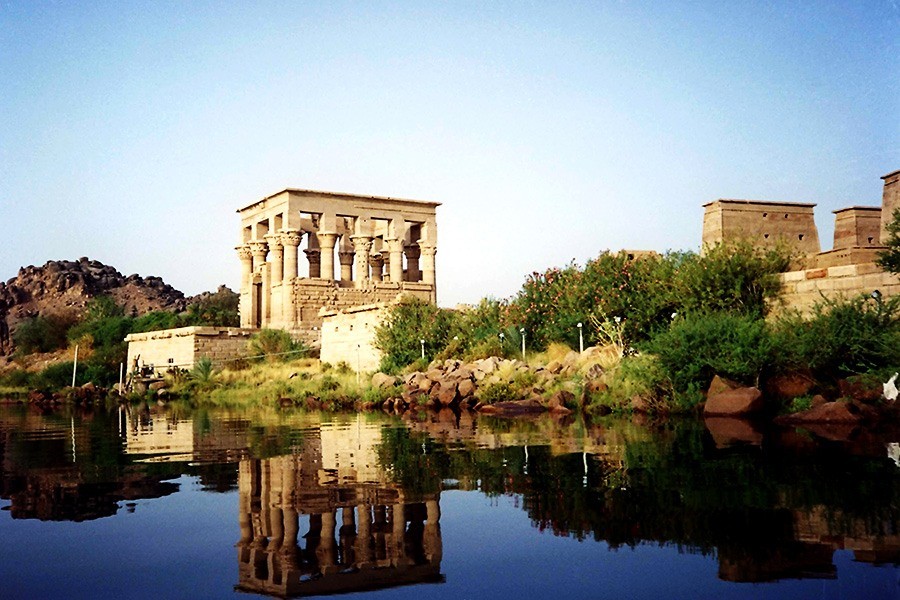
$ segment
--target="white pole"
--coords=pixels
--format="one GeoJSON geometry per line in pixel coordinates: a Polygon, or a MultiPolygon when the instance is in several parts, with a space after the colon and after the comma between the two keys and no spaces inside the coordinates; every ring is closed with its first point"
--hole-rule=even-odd
{"type": "Polygon", "coordinates": [[[584,352],[583,338],[582,329],[582,323],[578,321],[577,326],[579,334],[579,346],[580,354],[584,352]]]}
{"type": "Polygon", "coordinates": [[[118,390],[120,395],[124,393],[123,385],[124,369],[124,363],[120,362],[120,367],[119,388],[118,390]]]}
{"type": "Polygon", "coordinates": [[[525,352],[525,330],[526,329],[522,328],[520,329],[521,339],[522,351],[522,355],[523,363],[526,359],[525,352]]]}
{"type": "Polygon", "coordinates": [[[71,387],[75,387],[78,356],[78,352],[79,346],[76,344],[74,359],[73,366],[72,378],[72,382],[71,387]]]}
{"type": "Polygon", "coordinates": [[[421,357],[424,361],[425,355],[425,348],[424,350],[425,341],[424,339],[420,339],[421,351],[421,357]]]}

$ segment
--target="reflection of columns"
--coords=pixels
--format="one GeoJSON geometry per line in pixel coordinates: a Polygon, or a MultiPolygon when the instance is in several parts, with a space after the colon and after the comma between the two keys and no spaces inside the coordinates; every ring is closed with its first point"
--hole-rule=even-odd
{"type": "Polygon", "coordinates": [[[271,234],[264,236],[267,242],[272,256],[271,279],[273,284],[280,284],[283,278],[284,266],[283,260],[284,256],[281,234],[271,234]]]}
{"type": "Polygon", "coordinates": [[[326,280],[334,281],[334,250],[337,234],[335,233],[318,233],[317,236],[319,242],[320,250],[321,269],[319,277],[326,280]]]}
{"type": "Polygon", "coordinates": [[[365,282],[369,279],[369,263],[370,251],[372,247],[372,238],[364,236],[355,236],[350,239],[353,241],[355,253],[355,259],[356,287],[363,287],[365,282]]]}
{"type": "Polygon", "coordinates": [[[340,281],[350,282],[352,278],[354,258],[355,254],[351,251],[340,250],[338,253],[340,265],[340,281]]]}
{"type": "Polygon", "coordinates": [[[405,508],[405,504],[395,504],[392,508],[392,547],[390,553],[390,557],[392,565],[404,564],[400,561],[405,558],[405,533],[406,529],[405,508]]]}
{"type": "Polygon", "coordinates": [[[370,258],[371,274],[371,279],[374,281],[383,281],[384,256],[380,253],[372,254],[370,258]]]}
{"type": "Polygon", "coordinates": [[[442,545],[439,522],[440,516],[440,510],[438,500],[427,500],[426,507],[427,517],[423,534],[423,545],[426,559],[433,564],[441,561],[442,555],[442,545]]]}
{"type": "Polygon", "coordinates": [[[284,457],[284,468],[282,474],[282,493],[281,502],[284,518],[284,540],[282,546],[282,554],[289,560],[288,564],[292,564],[292,559],[296,556],[298,531],[299,527],[297,512],[293,505],[293,493],[296,483],[296,463],[294,457],[284,457]]]}
{"type": "Polygon", "coordinates": [[[325,569],[336,565],[336,549],[334,536],[335,532],[336,519],[334,511],[329,511],[321,515],[322,528],[321,529],[321,536],[316,553],[320,568],[325,575],[325,569]]]}
{"type": "Polygon", "coordinates": [[[389,255],[389,275],[391,283],[400,283],[403,279],[402,256],[403,244],[402,240],[396,239],[386,239],[385,241],[388,247],[389,255]]]}
{"type": "Polygon", "coordinates": [[[306,249],[304,252],[307,258],[308,264],[309,278],[320,278],[320,262],[321,258],[319,249],[306,249]]]}
{"type": "Polygon", "coordinates": [[[350,566],[355,563],[354,548],[356,537],[356,529],[353,507],[342,507],[342,524],[339,531],[339,539],[341,554],[341,564],[345,566],[350,566]]]}
{"type": "Polygon", "coordinates": [[[419,269],[419,262],[420,250],[418,245],[410,244],[405,247],[404,251],[407,261],[407,281],[414,282],[421,280],[421,272],[419,269]]]}
{"type": "Polygon", "coordinates": [[[366,566],[373,561],[371,522],[371,509],[369,505],[357,505],[358,531],[356,548],[357,564],[360,568],[366,566]]]}
{"type": "Polygon", "coordinates": [[[298,277],[298,248],[302,239],[302,232],[295,230],[286,230],[281,234],[281,239],[284,249],[284,279],[289,282],[292,279],[298,277]]]}

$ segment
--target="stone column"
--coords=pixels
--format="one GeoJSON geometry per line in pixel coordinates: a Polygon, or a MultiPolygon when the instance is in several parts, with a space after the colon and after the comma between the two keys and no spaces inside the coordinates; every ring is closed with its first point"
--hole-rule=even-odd
{"type": "Polygon", "coordinates": [[[371,277],[372,281],[383,281],[383,276],[384,258],[381,253],[370,255],[371,277]]]}
{"type": "Polygon", "coordinates": [[[309,269],[309,278],[320,278],[321,268],[320,262],[321,258],[319,249],[306,249],[304,252],[307,258],[309,269]]]}
{"type": "Polygon", "coordinates": [[[403,271],[402,262],[403,244],[402,240],[396,239],[386,239],[385,242],[387,244],[389,253],[389,275],[391,283],[399,283],[403,281],[403,271]]]}
{"type": "Polygon", "coordinates": [[[354,256],[355,256],[354,252],[342,250],[338,253],[340,265],[340,280],[348,282],[352,281],[354,256]]]}
{"type": "Polygon", "coordinates": [[[355,280],[357,288],[364,287],[365,282],[369,280],[369,265],[370,251],[372,247],[373,238],[364,236],[355,236],[350,239],[353,241],[355,254],[355,268],[356,278],[355,280]]]}
{"type": "Polygon", "coordinates": [[[249,244],[244,244],[236,248],[241,264],[241,282],[239,307],[241,327],[252,327],[252,321],[253,317],[252,312],[252,285],[253,257],[251,248],[249,244]]]}
{"type": "Polygon", "coordinates": [[[302,232],[295,230],[284,230],[281,235],[281,239],[284,249],[284,279],[289,282],[298,276],[298,248],[302,239],[302,232]]]}
{"type": "Polygon", "coordinates": [[[335,539],[336,514],[332,511],[321,514],[322,524],[322,533],[316,553],[321,573],[326,574],[333,572],[337,557],[335,539]]]}
{"type": "Polygon", "coordinates": [[[407,261],[407,281],[414,282],[420,281],[421,277],[421,272],[419,269],[419,265],[420,249],[418,245],[413,244],[405,246],[404,251],[407,261]]]}
{"type": "Polygon", "coordinates": [[[271,271],[271,278],[272,284],[280,284],[283,278],[284,268],[284,255],[281,234],[270,234],[265,236],[271,255],[272,260],[271,271]]]}
{"type": "Polygon", "coordinates": [[[260,266],[264,264],[269,250],[267,242],[260,240],[253,240],[248,243],[252,253],[252,271],[255,272],[260,266]]]}
{"type": "Polygon", "coordinates": [[[422,268],[423,282],[432,285],[434,288],[432,301],[436,301],[436,266],[435,261],[436,251],[436,245],[420,242],[422,258],[422,268]]]}
{"type": "Polygon", "coordinates": [[[392,506],[392,544],[390,552],[390,558],[393,565],[398,566],[406,564],[405,541],[406,524],[405,513],[405,504],[399,503],[392,506]]]}
{"type": "Polygon", "coordinates": [[[326,280],[334,281],[334,248],[337,237],[337,233],[317,233],[320,249],[321,268],[319,277],[326,280]]]}
{"type": "Polygon", "coordinates": [[[249,284],[253,269],[253,257],[251,248],[248,243],[235,247],[235,249],[238,253],[239,259],[241,263],[241,291],[245,290],[249,284]]]}

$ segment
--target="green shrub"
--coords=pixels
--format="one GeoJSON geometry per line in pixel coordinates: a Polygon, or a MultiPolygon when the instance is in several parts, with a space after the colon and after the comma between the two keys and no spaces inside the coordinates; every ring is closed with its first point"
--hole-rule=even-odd
{"type": "Polygon", "coordinates": [[[678,269],[674,282],[673,291],[678,301],[678,313],[705,313],[726,312],[761,317],[767,315],[769,303],[779,295],[781,286],[778,274],[788,269],[791,257],[786,250],[779,248],[765,250],[757,249],[748,243],[740,242],[729,244],[720,244],[707,248],[703,256],[687,255],[678,269]]]}
{"type": "Polygon", "coordinates": [[[782,369],[801,367],[810,368],[819,379],[836,379],[850,375],[897,368],[900,363],[900,298],[896,297],[885,300],[863,295],[848,300],[824,301],[816,306],[811,318],[805,320],[798,315],[787,316],[775,322],[773,337],[777,348],[776,363],[782,369]]]}
{"type": "MultiPolygon", "coordinates": [[[[72,384],[73,362],[69,361],[54,364],[49,366],[45,369],[35,375],[32,380],[32,384],[35,388],[57,390],[72,384]]],[[[76,374],[75,382],[77,386],[88,382],[85,376],[86,367],[83,363],[79,363],[76,374]]]]}
{"type": "Polygon", "coordinates": [[[492,404],[498,402],[515,400],[519,398],[519,394],[513,384],[503,382],[499,382],[482,386],[478,391],[477,396],[480,401],[486,404],[492,404]]]}
{"type": "Polygon", "coordinates": [[[658,335],[646,345],[647,349],[658,357],[661,366],[671,381],[675,392],[692,392],[706,387],[715,374],[747,384],[757,385],[763,371],[770,363],[773,354],[771,338],[763,320],[752,316],[721,313],[690,315],[676,319],[666,332],[658,335]]]}
{"type": "Polygon", "coordinates": [[[295,341],[288,332],[280,329],[263,329],[252,335],[248,341],[247,350],[250,358],[260,360],[264,359],[271,362],[292,360],[299,357],[304,356],[308,353],[308,348],[300,341],[295,341]]]}
{"type": "Polygon", "coordinates": [[[423,347],[421,340],[424,340],[424,352],[426,360],[430,361],[445,347],[452,338],[458,316],[454,311],[440,308],[428,302],[414,298],[406,298],[391,308],[384,322],[376,329],[375,344],[383,354],[380,370],[387,373],[397,373],[411,363],[421,358],[423,347]]]}
{"type": "Polygon", "coordinates": [[[12,338],[17,351],[21,354],[28,354],[36,352],[47,352],[66,347],[67,343],[67,333],[72,324],[71,320],[54,315],[40,316],[21,322],[16,328],[12,338]]]}

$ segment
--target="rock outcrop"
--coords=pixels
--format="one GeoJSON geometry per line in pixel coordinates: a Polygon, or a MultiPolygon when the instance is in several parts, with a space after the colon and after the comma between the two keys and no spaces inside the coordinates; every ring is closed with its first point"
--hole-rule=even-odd
{"type": "Polygon", "coordinates": [[[18,323],[31,317],[53,315],[64,317],[77,317],[91,298],[101,295],[109,295],[129,312],[140,314],[155,310],[184,310],[187,304],[184,294],[164,282],[161,278],[152,276],[142,277],[136,274],[125,276],[113,267],[83,257],[75,261],[50,261],[40,267],[30,266],[21,268],[16,276],[5,283],[0,283],[0,309],[5,309],[10,330],[14,331],[18,323]]]}

